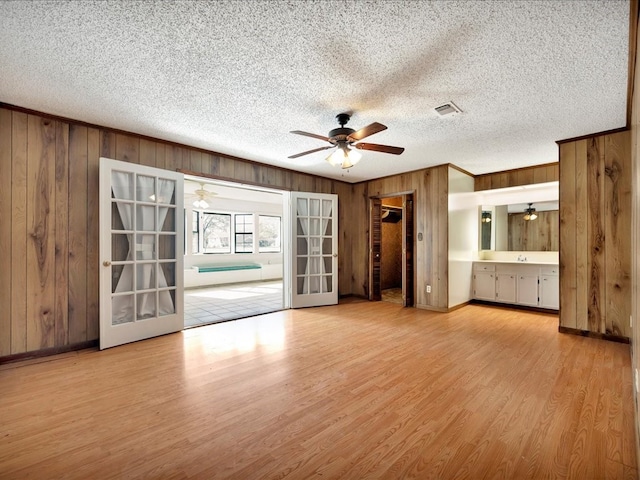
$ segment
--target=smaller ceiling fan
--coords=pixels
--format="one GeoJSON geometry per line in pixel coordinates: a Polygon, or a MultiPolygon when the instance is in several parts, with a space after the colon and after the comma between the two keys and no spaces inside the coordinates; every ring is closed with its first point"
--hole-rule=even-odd
{"type": "Polygon", "coordinates": [[[199,182],[200,188],[196,189],[192,194],[188,194],[187,197],[194,199],[193,204],[194,208],[204,209],[210,207],[206,200],[210,200],[218,194],[214,192],[206,189],[204,182],[199,182]]]}
{"type": "Polygon", "coordinates": [[[330,155],[325,159],[332,165],[341,165],[343,169],[349,168],[356,164],[361,158],[361,154],[352,148],[399,155],[404,151],[404,148],[392,146],[360,142],[364,138],[387,129],[385,125],[375,122],[357,131],[344,126],[349,122],[351,115],[347,113],[340,113],[336,117],[340,127],[334,129],[329,132],[328,136],[324,136],[297,130],[289,132],[294,134],[312,137],[329,142],[331,145],[314,149],[287,157],[292,159],[320,151],[337,147],[337,150],[330,155]]]}

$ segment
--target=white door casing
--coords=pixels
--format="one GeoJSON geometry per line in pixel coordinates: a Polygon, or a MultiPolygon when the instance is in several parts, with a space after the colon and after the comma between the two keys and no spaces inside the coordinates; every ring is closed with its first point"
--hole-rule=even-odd
{"type": "Polygon", "coordinates": [[[100,266],[100,330],[100,349],[182,330],[184,325],[183,285],[184,219],[183,174],[105,158],[100,158],[100,266]]]}

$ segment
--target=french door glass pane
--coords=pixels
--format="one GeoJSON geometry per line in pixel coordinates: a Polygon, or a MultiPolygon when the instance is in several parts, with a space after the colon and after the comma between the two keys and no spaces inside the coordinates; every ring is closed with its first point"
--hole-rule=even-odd
{"type": "Polygon", "coordinates": [[[150,260],[156,258],[156,247],[155,249],[156,235],[154,234],[137,234],[136,237],[136,260],[150,260]]]}
{"type": "Polygon", "coordinates": [[[158,259],[172,259],[176,258],[176,236],[172,234],[161,234],[158,238],[158,259]]]}
{"type": "Polygon", "coordinates": [[[140,202],[155,202],[156,200],[155,177],[151,177],[143,175],[136,175],[136,200],[140,202]]]}
{"type": "Polygon", "coordinates": [[[331,217],[333,212],[332,211],[332,203],[334,203],[330,200],[323,200],[322,203],[322,216],[325,217],[331,217]]]}
{"type": "Polygon", "coordinates": [[[123,278],[122,282],[119,281],[123,275],[124,268],[132,268],[131,264],[128,265],[112,265],[112,282],[111,293],[116,293],[116,287],[119,287],[121,292],[132,291],[133,289],[133,280],[132,276],[127,276],[123,278]]]}
{"type": "Polygon", "coordinates": [[[134,294],[129,295],[120,295],[112,297],[112,325],[118,325],[133,322],[134,320],[134,294]]]}
{"type": "Polygon", "coordinates": [[[129,203],[119,202],[112,202],[112,212],[111,216],[112,222],[111,229],[120,231],[125,230],[130,230],[130,228],[125,228],[123,222],[123,218],[132,218],[133,214],[133,205],[129,203]]]}
{"type": "Polygon", "coordinates": [[[161,270],[159,276],[158,286],[161,288],[166,287],[176,287],[176,266],[175,262],[164,262],[160,264],[161,270]]]}
{"type": "Polygon", "coordinates": [[[152,318],[157,316],[156,299],[156,292],[150,292],[148,293],[141,293],[136,296],[137,306],[137,314],[136,316],[137,320],[140,320],[148,318],[152,318]]]}
{"type": "Polygon", "coordinates": [[[155,216],[156,210],[154,206],[142,205],[137,205],[136,214],[136,229],[139,231],[156,231],[155,222],[155,216]]]}
{"type": "Polygon", "coordinates": [[[137,264],[136,269],[136,290],[144,290],[151,289],[156,287],[155,272],[155,264],[137,264]]]}
{"type": "Polygon", "coordinates": [[[129,247],[129,238],[132,235],[122,234],[112,234],[111,249],[111,256],[112,262],[129,261],[131,258],[129,247]]]}

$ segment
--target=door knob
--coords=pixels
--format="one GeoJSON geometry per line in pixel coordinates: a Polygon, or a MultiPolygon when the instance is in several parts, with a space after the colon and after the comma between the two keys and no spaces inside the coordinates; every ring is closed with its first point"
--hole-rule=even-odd
{"type": "Polygon", "coordinates": [[[104,261],[103,262],[103,266],[107,267],[111,266],[111,262],[106,260],[104,261]]]}
{"type": "Polygon", "coordinates": [[[338,257],[338,255],[339,254],[335,253],[334,252],[333,257],[338,257]]]}

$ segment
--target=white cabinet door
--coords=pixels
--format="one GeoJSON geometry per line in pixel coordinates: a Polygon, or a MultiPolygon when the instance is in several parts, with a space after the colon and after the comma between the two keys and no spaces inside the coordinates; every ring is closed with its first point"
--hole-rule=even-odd
{"type": "Polygon", "coordinates": [[[495,301],[495,277],[493,272],[481,272],[479,271],[474,273],[474,298],[476,299],[488,301],[495,301]]]}
{"type": "Polygon", "coordinates": [[[100,252],[101,256],[100,275],[100,345],[101,349],[182,330],[184,325],[183,298],[183,241],[184,235],[183,216],[183,174],[104,158],[100,158],[100,252]]]}
{"type": "Polygon", "coordinates": [[[518,275],[517,282],[517,303],[522,305],[533,306],[538,306],[538,275],[526,274],[522,275],[518,275]]]}
{"type": "Polygon", "coordinates": [[[496,273],[496,301],[508,303],[516,303],[516,275],[512,273],[496,273]]]}
{"type": "Polygon", "coordinates": [[[540,278],[540,307],[558,310],[559,308],[559,277],[554,275],[542,275],[540,278]]]}

